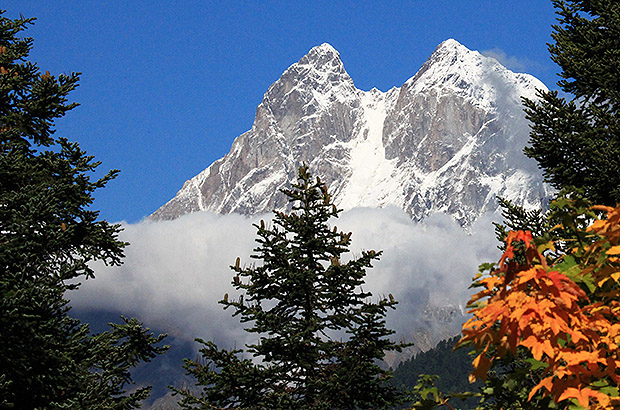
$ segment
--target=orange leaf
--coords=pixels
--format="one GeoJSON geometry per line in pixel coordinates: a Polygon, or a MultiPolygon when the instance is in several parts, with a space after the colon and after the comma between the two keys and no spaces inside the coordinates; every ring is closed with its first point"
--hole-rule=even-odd
{"type": "Polygon", "coordinates": [[[489,359],[486,354],[490,345],[489,341],[483,351],[473,360],[474,371],[470,374],[469,379],[472,383],[478,380],[486,380],[487,373],[490,367],[491,363],[489,359]]]}
{"type": "Polygon", "coordinates": [[[601,211],[608,212],[608,213],[614,211],[614,208],[609,206],[599,205],[594,205],[589,209],[601,211]]]}
{"type": "Polygon", "coordinates": [[[547,377],[541,381],[533,388],[528,396],[528,401],[532,400],[531,399],[536,393],[540,388],[544,387],[547,391],[547,392],[551,392],[552,391],[553,381],[553,376],[548,376],[550,377],[547,377]]]}
{"type": "Polygon", "coordinates": [[[589,396],[582,394],[582,391],[574,387],[570,387],[566,389],[559,397],[557,401],[559,402],[563,400],[572,398],[576,398],[582,407],[587,408],[589,403],[589,396]]]}
{"type": "Polygon", "coordinates": [[[609,255],[620,255],[620,245],[616,245],[618,246],[613,246],[609,249],[608,249],[606,253],[609,255]]]}
{"type": "Polygon", "coordinates": [[[568,398],[576,398],[581,406],[588,409],[590,398],[594,398],[600,403],[604,405],[610,403],[609,396],[595,390],[588,388],[579,389],[573,387],[569,387],[561,394],[557,401],[561,401],[568,398]]]}

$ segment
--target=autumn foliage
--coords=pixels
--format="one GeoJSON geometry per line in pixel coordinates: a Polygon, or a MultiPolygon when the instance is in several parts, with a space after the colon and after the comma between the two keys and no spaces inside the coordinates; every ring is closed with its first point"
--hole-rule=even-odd
{"type": "Polygon", "coordinates": [[[557,404],[567,399],[570,406],[595,409],[608,409],[619,408],[620,360],[618,356],[620,339],[620,206],[615,208],[596,206],[580,214],[576,212],[563,219],[569,222],[559,224],[550,230],[562,235],[550,235],[553,239],[532,237],[530,231],[511,231],[506,238],[506,248],[497,266],[490,269],[488,274],[479,274],[474,285],[483,288],[468,302],[473,317],[464,324],[461,344],[472,344],[479,353],[475,359],[472,379],[484,379],[493,362],[508,355],[517,356],[517,349],[525,349],[531,353],[533,367],[545,369],[542,378],[529,394],[530,399],[536,395],[550,396],[557,404]]]}

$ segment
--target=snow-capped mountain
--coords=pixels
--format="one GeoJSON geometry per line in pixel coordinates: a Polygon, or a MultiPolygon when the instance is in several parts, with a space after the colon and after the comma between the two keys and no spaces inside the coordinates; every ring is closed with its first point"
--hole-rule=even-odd
{"type": "Polygon", "coordinates": [[[529,128],[522,109],[521,97],[535,98],[536,89],[547,89],[540,81],[530,75],[513,73],[497,62],[450,39],[441,44],[417,73],[400,87],[385,92],[375,89],[364,91],[357,89],[344,67],[338,52],[328,44],[318,46],[286,70],[268,90],[257,110],[253,128],[235,139],[230,152],[186,183],[174,198],[151,215],[151,219],[172,219],[187,213],[204,210],[222,213],[256,214],[284,208],[288,205],[279,190],[295,178],[298,166],[303,162],[325,182],[340,208],[398,206],[410,213],[415,220],[421,220],[433,212],[448,212],[463,225],[468,226],[483,212],[495,210],[497,194],[528,207],[539,207],[550,194],[535,163],[521,152],[528,139],[529,128]]]}

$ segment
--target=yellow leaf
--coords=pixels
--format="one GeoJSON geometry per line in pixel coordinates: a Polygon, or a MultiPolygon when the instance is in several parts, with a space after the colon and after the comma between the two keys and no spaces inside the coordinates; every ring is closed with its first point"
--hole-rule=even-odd
{"type": "Polygon", "coordinates": [[[606,253],[609,255],[620,255],[620,245],[616,245],[618,246],[612,246],[606,253]]]}
{"type": "Polygon", "coordinates": [[[542,244],[537,247],[538,252],[542,254],[544,251],[549,249],[555,252],[555,245],[553,241],[549,241],[548,243],[542,244]]]}

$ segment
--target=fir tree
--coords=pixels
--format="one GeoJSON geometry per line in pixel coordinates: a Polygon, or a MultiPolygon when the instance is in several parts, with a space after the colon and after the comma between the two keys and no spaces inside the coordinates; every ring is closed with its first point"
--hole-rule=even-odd
{"type": "Polygon", "coordinates": [[[149,388],[141,388],[132,393],[126,393],[127,384],[131,382],[130,369],[141,361],[148,361],[166,349],[155,346],[164,336],[154,337],[134,319],[125,319],[108,332],[91,336],[88,326],[69,316],[65,293],[79,287],[77,279],[94,277],[89,261],[100,260],[113,265],[120,264],[125,244],[118,240],[119,226],[97,220],[98,212],[89,209],[94,191],[102,187],[116,175],[116,170],[93,182],[90,175],[99,164],[72,142],[54,135],[53,122],[78,104],[67,102],[67,94],[77,86],[78,74],[54,76],[40,71],[36,64],[26,61],[33,42],[31,38],[17,37],[34,19],[7,19],[0,10],[0,312],[0,406],[21,409],[47,408],[96,409],[135,409],[149,393],[149,388]]]}
{"type": "Polygon", "coordinates": [[[620,1],[569,0],[553,0],[560,24],[553,26],[552,38],[556,41],[549,48],[552,58],[561,68],[559,86],[566,93],[573,94],[573,100],[567,101],[554,91],[540,93],[540,101],[525,100],[527,117],[532,123],[529,145],[525,150],[526,155],[537,160],[547,181],[557,189],[578,188],[595,203],[613,206],[620,202],[620,89],[620,1]]]}
{"type": "Polygon", "coordinates": [[[396,302],[391,295],[373,304],[371,294],[362,290],[366,270],[381,252],[365,251],[356,259],[346,260],[351,234],[329,228],[328,221],[340,212],[333,204],[325,186],[319,179],[313,180],[304,166],[299,171],[298,183],[283,191],[292,203],[292,213],[276,212],[271,227],[262,221],[258,227],[258,245],[252,258],[262,261],[259,265],[241,266],[239,257],[232,268],[235,273],[232,285],[243,294],[236,300],[225,295],[222,304],[233,309],[242,322],[251,324],[247,331],[258,335],[258,343],[246,346],[250,357],[240,358],[241,350],[232,351],[220,350],[214,343],[202,341],[202,361],[186,361],[186,368],[202,388],[202,394],[196,397],[188,391],[176,391],[182,394],[184,407],[258,409],[352,409],[385,408],[400,402],[400,396],[389,382],[390,372],[381,369],[378,363],[387,351],[399,350],[405,345],[392,342],[388,338],[393,332],[384,326],[387,308],[394,308],[396,302]]]}
{"type": "MultiPolygon", "coordinates": [[[[585,197],[593,203],[614,206],[620,201],[620,98],[620,3],[612,1],[552,0],[560,23],[553,26],[552,38],[556,41],[548,46],[553,60],[561,67],[559,86],[562,91],[574,97],[569,101],[559,96],[557,91],[539,92],[540,101],[524,100],[526,116],[531,123],[529,146],[524,149],[526,155],[537,160],[547,182],[560,191],[559,196],[585,197]]],[[[545,231],[549,222],[542,211],[528,211],[504,199],[498,198],[505,224],[496,224],[498,239],[503,242],[507,230],[526,229],[538,234],[545,231]]]]}

